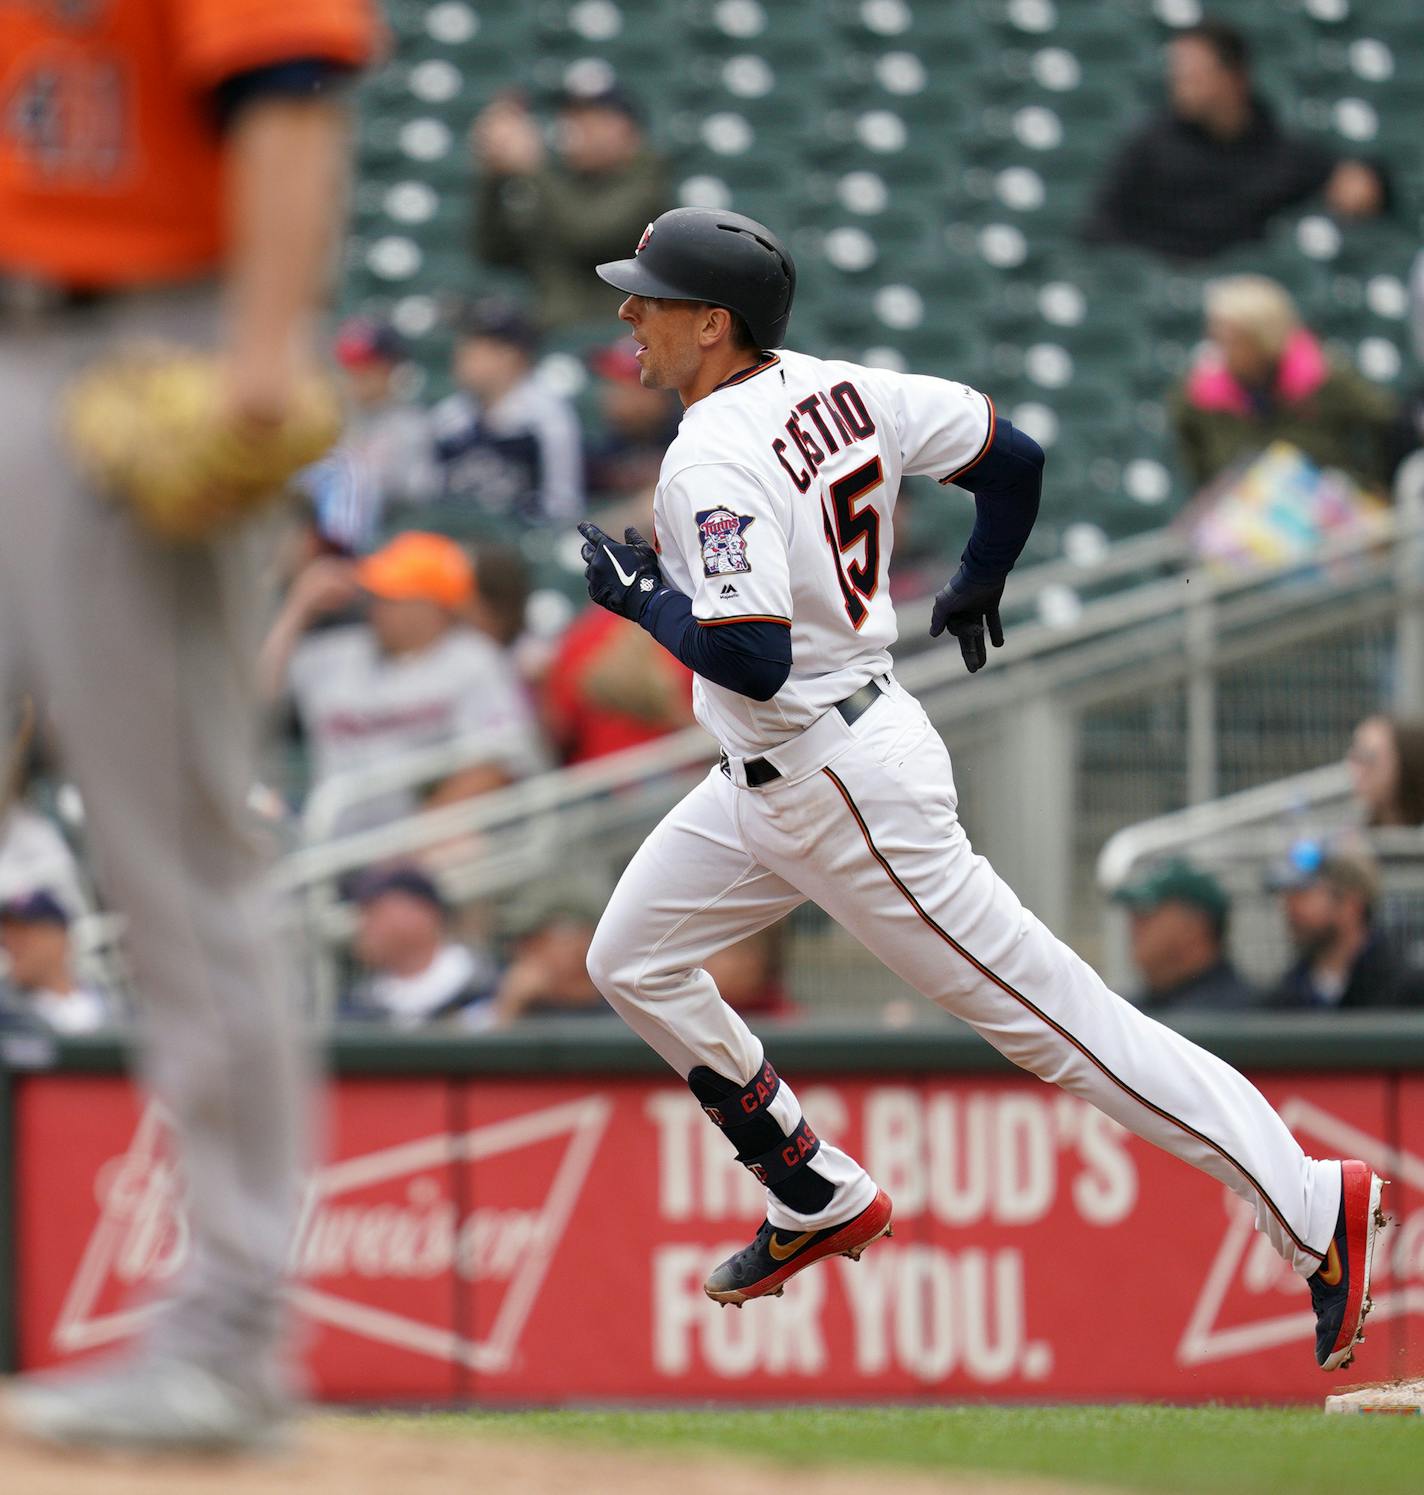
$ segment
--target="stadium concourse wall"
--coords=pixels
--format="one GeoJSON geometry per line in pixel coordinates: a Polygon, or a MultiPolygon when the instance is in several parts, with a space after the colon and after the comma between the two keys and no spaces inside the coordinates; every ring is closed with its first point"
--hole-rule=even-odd
{"type": "MultiPolygon", "coordinates": [[[[908,1031],[767,1030],[767,1045],[822,1133],[854,1149],[896,1198],[895,1235],[854,1264],[841,1258],[796,1280],[783,1298],[727,1312],[701,1296],[704,1271],[750,1236],[760,1219],[759,1193],[680,1085],[629,1035],[594,1024],[476,1038],[343,1036],[330,1043],[325,1162],[306,1191],[293,1257],[294,1293],[315,1395],[336,1402],[517,1405],[600,1402],[1124,1399],[1314,1401],[1330,1388],[1313,1365],[1307,1294],[1253,1231],[1249,1211],[1221,1185],[1147,1146],[1078,1101],[1023,1075],[958,1025],[908,1031]]],[[[145,1289],[161,1290],[183,1267],[189,1241],[162,1118],[135,1095],[114,1044],[63,1040],[0,1071],[1,1369],[30,1369],[106,1348],[141,1327],[145,1289]]],[[[1182,1028],[1256,1079],[1315,1156],[1361,1155],[1391,1178],[1367,1341],[1346,1381],[1424,1372],[1424,1014],[1256,1016],[1182,1028]]]]}

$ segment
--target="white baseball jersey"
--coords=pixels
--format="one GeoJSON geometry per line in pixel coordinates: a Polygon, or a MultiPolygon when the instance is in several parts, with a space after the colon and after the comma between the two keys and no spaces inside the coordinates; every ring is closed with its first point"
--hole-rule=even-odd
{"type": "Polygon", "coordinates": [[[973,466],[993,438],[994,412],[988,397],[962,384],[780,351],[690,406],[663,462],[654,508],[656,536],[666,581],[692,598],[693,614],[706,626],[765,619],[790,622],[793,660],[789,679],[773,699],[762,703],[697,677],[694,699],[697,718],[729,751],[749,755],[788,739],[891,664],[889,650],[898,635],[887,583],[895,505],[902,476],[929,475],[947,483],[973,466]]]}

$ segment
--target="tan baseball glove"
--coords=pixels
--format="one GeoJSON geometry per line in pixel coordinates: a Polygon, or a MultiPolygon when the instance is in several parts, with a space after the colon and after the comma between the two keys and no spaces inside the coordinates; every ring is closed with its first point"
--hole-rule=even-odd
{"type": "Polygon", "coordinates": [[[65,395],[63,417],[68,444],[80,469],[104,495],[127,504],[148,529],[171,542],[202,542],[280,495],[292,473],[323,456],[341,432],[341,407],[334,384],[315,374],[298,387],[284,421],[270,426],[238,426],[224,409],[221,369],[214,357],[176,345],[147,344],[98,361],[78,376],[65,395]]]}

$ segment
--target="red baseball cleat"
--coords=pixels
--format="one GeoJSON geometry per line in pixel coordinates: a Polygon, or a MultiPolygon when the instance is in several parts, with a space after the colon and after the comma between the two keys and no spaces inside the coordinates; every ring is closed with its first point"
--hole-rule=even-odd
{"type": "Polygon", "coordinates": [[[773,1228],[769,1221],[764,1221],[752,1243],[716,1268],[703,1287],[707,1295],[724,1306],[766,1296],[780,1296],[787,1280],[804,1269],[831,1256],[844,1255],[856,1260],[872,1241],[891,1235],[892,1202],[885,1192],[879,1189],[872,1203],[850,1221],[820,1230],[791,1234],[773,1228]]]}
{"type": "Polygon", "coordinates": [[[1323,1264],[1308,1280],[1316,1316],[1316,1358],[1323,1370],[1330,1371],[1348,1366],[1354,1358],[1354,1346],[1363,1340],[1362,1325],[1372,1306],[1369,1289],[1376,1230],[1387,1222],[1379,1206],[1384,1181],[1360,1160],[1341,1161],[1342,1193],[1336,1227],[1323,1264]]]}

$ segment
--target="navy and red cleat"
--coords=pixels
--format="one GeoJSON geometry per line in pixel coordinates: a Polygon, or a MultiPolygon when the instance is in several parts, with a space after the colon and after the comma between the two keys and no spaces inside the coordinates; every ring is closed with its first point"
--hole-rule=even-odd
{"type": "Polygon", "coordinates": [[[774,1228],[765,1220],[753,1241],[715,1269],[703,1286],[707,1296],[724,1306],[766,1296],[780,1296],[788,1279],[817,1262],[841,1254],[857,1260],[865,1248],[878,1238],[891,1236],[892,1201],[883,1190],[878,1190],[873,1201],[850,1221],[822,1229],[792,1235],[774,1228]]]}
{"type": "Polygon", "coordinates": [[[1363,1321],[1371,1309],[1370,1280],[1376,1231],[1387,1222],[1379,1206],[1384,1181],[1363,1162],[1348,1159],[1340,1164],[1342,1179],[1341,1201],[1334,1234],[1321,1267],[1311,1276],[1308,1283],[1316,1316],[1316,1359],[1324,1371],[1346,1368],[1354,1358],[1354,1346],[1363,1340],[1363,1321]]]}

